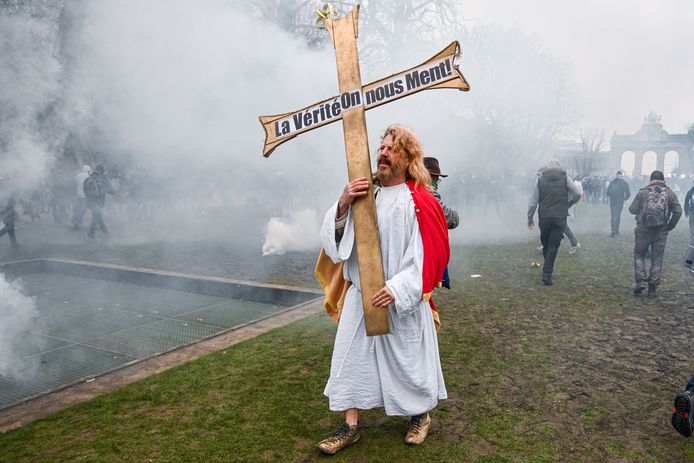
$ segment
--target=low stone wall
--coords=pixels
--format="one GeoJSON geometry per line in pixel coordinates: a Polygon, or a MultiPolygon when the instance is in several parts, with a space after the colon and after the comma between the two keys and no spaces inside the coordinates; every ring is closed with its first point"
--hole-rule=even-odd
{"type": "Polygon", "coordinates": [[[151,287],[183,291],[191,293],[245,300],[262,303],[274,304],[288,307],[306,302],[321,296],[322,292],[318,290],[279,285],[261,284],[253,282],[164,271],[136,267],[60,259],[34,259],[0,264],[0,271],[11,277],[16,277],[28,274],[41,272],[65,274],[80,277],[114,281],[151,287]]]}

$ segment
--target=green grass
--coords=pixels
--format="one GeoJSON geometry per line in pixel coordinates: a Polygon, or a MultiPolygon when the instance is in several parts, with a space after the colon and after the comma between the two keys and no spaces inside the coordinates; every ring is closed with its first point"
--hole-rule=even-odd
{"type": "MultiPolygon", "coordinates": [[[[694,276],[684,275],[678,264],[685,245],[685,227],[680,227],[670,238],[659,299],[638,299],[631,296],[633,236],[629,233],[612,241],[602,233],[578,233],[583,246],[575,256],[568,256],[565,242],[559,252],[554,287],[540,285],[540,271],[529,264],[542,260],[531,237],[525,244],[501,244],[456,248],[451,262],[454,290],[436,292],[444,327],[438,338],[449,397],[433,412],[434,424],[427,442],[416,449],[402,444],[406,418],[384,416],[380,409],[362,414],[363,440],[329,459],[338,462],[446,461],[451,462],[555,462],[559,461],[672,462],[694,461],[694,441],[679,436],[669,425],[672,398],[694,371],[691,361],[691,333],[694,276]]],[[[111,462],[204,462],[323,461],[314,444],[340,426],[341,417],[330,412],[322,392],[327,379],[335,324],[320,314],[70,408],[0,436],[0,462],[106,461],[111,462]]],[[[284,273],[274,273],[270,278],[292,284],[304,282],[312,268],[294,264],[284,273]]],[[[311,261],[299,256],[291,262],[311,261]]]]}

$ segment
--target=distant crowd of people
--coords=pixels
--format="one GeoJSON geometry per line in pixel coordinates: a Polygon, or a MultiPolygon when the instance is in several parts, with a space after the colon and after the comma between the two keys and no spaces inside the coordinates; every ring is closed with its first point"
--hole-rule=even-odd
{"type": "MultiPolygon", "coordinates": [[[[203,214],[207,211],[213,213],[233,199],[231,194],[223,195],[218,192],[226,190],[220,186],[227,183],[222,175],[217,178],[179,178],[174,182],[160,174],[147,173],[139,170],[123,173],[114,166],[99,164],[93,168],[85,164],[74,171],[64,168],[58,169],[47,179],[31,191],[0,198],[0,219],[5,227],[0,235],[9,234],[13,247],[18,245],[14,223],[22,217],[33,223],[46,222],[65,225],[78,232],[88,219],[87,237],[94,239],[100,234],[106,238],[109,234],[106,215],[119,215],[130,223],[150,223],[160,214],[169,214],[187,210],[203,214]]],[[[0,178],[0,189],[3,186],[0,178]]]]}
{"type": "MultiPolygon", "coordinates": [[[[41,213],[50,213],[56,223],[62,223],[71,222],[73,230],[79,230],[83,223],[86,211],[90,212],[91,219],[87,235],[91,240],[96,237],[97,227],[106,237],[110,233],[103,219],[103,211],[107,196],[115,193],[111,178],[107,175],[103,165],[97,165],[93,170],[86,164],[74,177],[72,182],[55,182],[50,195],[40,189],[31,194],[28,198],[21,198],[21,210],[33,222],[41,221],[41,213]]],[[[0,232],[0,236],[8,233],[13,247],[19,247],[16,237],[15,223],[18,217],[17,201],[13,196],[6,200],[6,205],[0,214],[4,227],[0,232]]]]}
{"type": "MultiPolygon", "coordinates": [[[[667,183],[663,172],[656,170],[651,173],[645,185],[639,183],[637,188],[631,188],[620,170],[608,183],[598,178],[598,183],[588,179],[573,181],[557,160],[553,160],[547,167],[540,170],[532,192],[527,214],[529,230],[534,227],[534,214],[538,211],[540,232],[544,261],[541,281],[546,285],[551,285],[555,260],[563,236],[566,231],[569,209],[583,197],[592,203],[605,200],[610,203],[611,221],[611,238],[619,235],[621,213],[625,202],[630,199],[632,189],[636,191],[628,211],[635,216],[636,224],[634,235],[634,276],[635,284],[632,290],[634,296],[639,297],[645,292],[649,298],[655,298],[661,281],[664,253],[669,232],[675,228],[683,213],[689,220],[690,241],[682,262],[694,272],[694,188],[690,179],[689,189],[684,196],[684,209],[680,204],[678,196],[681,190],[679,178],[667,183]],[[650,255],[650,268],[645,264],[650,255]]],[[[686,437],[691,436],[694,431],[694,375],[685,386],[684,392],[675,395],[671,423],[675,430],[686,437]]]]}

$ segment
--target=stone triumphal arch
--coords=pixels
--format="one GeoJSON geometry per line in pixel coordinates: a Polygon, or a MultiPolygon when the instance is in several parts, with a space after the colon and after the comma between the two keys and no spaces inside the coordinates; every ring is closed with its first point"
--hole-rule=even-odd
{"type": "Polygon", "coordinates": [[[670,134],[663,129],[660,116],[651,111],[645,118],[640,130],[632,135],[622,135],[614,133],[611,140],[611,146],[610,163],[612,172],[622,168],[627,175],[637,177],[650,174],[653,169],[662,170],[667,176],[671,173],[694,175],[694,127],[685,134],[670,134]]]}

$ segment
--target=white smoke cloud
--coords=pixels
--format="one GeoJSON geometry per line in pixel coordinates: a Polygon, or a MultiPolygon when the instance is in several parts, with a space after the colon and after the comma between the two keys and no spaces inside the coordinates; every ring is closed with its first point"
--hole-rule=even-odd
{"type": "Polygon", "coordinates": [[[46,126],[50,121],[50,105],[58,98],[60,66],[53,54],[53,30],[46,24],[28,17],[14,16],[0,16],[0,101],[0,197],[29,189],[39,183],[46,174],[53,158],[49,145],[56,133],[46,126]],[[38,130],[43,123],[44,131],[38,130]]]}
{"type": "Polygon", "coordinates": [[[39,314],[32,298],[24,294],[21,284],[16,281],[9,283],[1,273],[0,275],[0,376],[12,379],[19,379],[31,373],[37,365],[23,357],[18,346],[29,347],[35,351],[37,346],[28,346],[32,342],[39,343],[39,336],[27,337],[28,332],[36,332],[38,323],[39,314]]]}
{"type": "MultiPolygon", "coordinates": [[[[247,236],[260,237],[269,217],[285,210],[327,206],[312,192],[341,183],[346,177],[340,126],[327,127],[282,146],[268,159],[261,157],[264,135],[257,116],[293,111],[338,92],[333,49],[309,50],[303,41],[273,26],[261,23],[216,0],[191,3],[183,0],[141,2],[129,0],[116,2],[87,2],[77,54],[66,91],[65,108],[71,131],[91,140],[90,149],[106,158],[126,158],[125,165],[137,166],[146,176],[156,178],[153,188],[163,201],[186,201],[197,205],[189,212],[160,209],[160,213],[178,216],[175,228],[176,237],[217,238],[227,229],[226,238],[238,241],[247,236]],[[201,213],[221,197],[224,206],[207,215],[201,213]],[[324,153],[333,146],[334,153],[324,153]]],[[[173,228],[152,226],[150,231],[130,232],[128,238],[137,241],[157,239],[173,228]]]]}
{"type": "MultiPolygon", "coordinates": [[[[91,2],[68,1],[59,26],[52,29],[28,19],[4,36],[0,62],[20,63],[11,74],[0,72],[0,95],[20,111],[13,124],[0,124],[0,131],[14,127],[10,152],[0,158],[8,164],[0,173],[21,171],[29,184],[44,176],[51,146],[56,156],[63,135],[81,163],[112,162],[126,169],[135,167],[146,182],[140,193],[151,202],[136,210],[120,209],[121,217],[107,208],[106,219],[117,241],[140,242],[165,239],[226,240],[261,247],[264,233],[271,229],[268,217],[286,217],[283,211],[317,210],[322,213],[339,194],[347,179],[342,128],[339,122],[302,135],[279,147],[268,160],[261,156],[264,134],[256,116],[291,112],[338,93],[333,47],[310,48],[299,33],[294,35],[250,17],[228,2],[171,0],[91,2]],[[46,131],[36,122],[47,108],[54,108],[60,130],[46,131]]],[[[544,72],[536,79],[527,77],[540,66],[503,66],[537,50],[521,40],[521,52],[510,53],[503,42],[495,41],[480,52],[473,35],[463,42],[462,69],[472,85],[470,94],[448,90],[425,91],[366,113],[372,157],[383,129],[396,121],[412,127],[421,138],[426,155],[437,156],[448,172],[496,172],[498,166],[511,166],[519,174],[534,172],[536,165],[508,155],[519,143],[511,135],[513,127],[500,134],[481,117],[479,108],[492,106],[503,122],[516,120],[502,115],[519,115],[515,82],[543,80],[543,85],[526,88],[521,95],[539,103],[524,115],[548,115],[540,89],[549,88],[552,79],[544,72]],[[497,95],[496,105],[491,105],[489,95],[497,95]]],[[[364,83],[421,63],[454,39],[466,38],[462,30],[459,35],[405,44],[395,34],[383,66],[361,67],[364,83]]],[[[360,54],[368,57],[368,17],[374,13],[367,7],[362,12],[365,28],[360,30],[360,54]]],[[[450,189],[449,202],[459,203],[458,192],[450,189]]],[[[7,150],[0,136],[0,152],[7,150]]],[[[282,218],[281,223],[293,223],[291,218],[282,218]]],[[[109,197],[107,207],[118,200],[109,197]]],[[[489,37],[499,37],[493,29],[489,37]]]]}
{"type": "Polygon", "coordinates": [[[317,212],[312,209],[304,209],[288,214],[287,218],[272,217],[268,223],[265,239],[262,250],[264,256],[271,255],[282,255],[289,251],[304,251],[314,249],[320,246],[319,241],[320,220],[317,212]]]}

